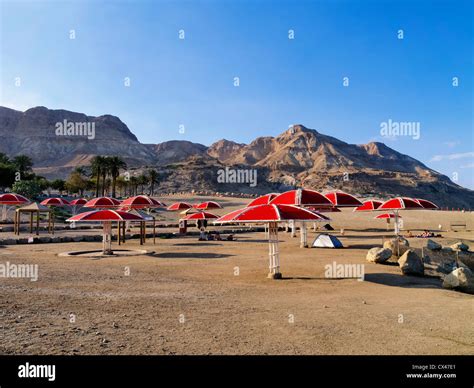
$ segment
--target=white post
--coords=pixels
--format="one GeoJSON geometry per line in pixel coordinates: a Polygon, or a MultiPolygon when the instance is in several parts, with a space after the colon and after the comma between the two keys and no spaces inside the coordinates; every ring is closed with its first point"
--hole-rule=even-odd
{"type": "Polygon", "coordinates": [[[307,238],[307,233],[306,224],[303,222],[301,222],[300,227],[300,248],[306,248],[308,247],[307,238]]]}
{"type": "Polygon", "coordinates": [[[292,220],[290,221],[291,233],[291,237],[296,237],[296,225],[294,220],[292,220]]]}
{"type": "Polygon", "coordinates": [[[112,254],[111,239],[112,228],[111,221],[106,221],[104,222],[103,223],[103,254],[112,254]]]}
{"type": "Polygon", "coordinates": [[[278,246],[278,225],[275,221],[269,224],[269,271],[268,278],[277,279],[281,279],[282,276],[280,272],[280,264],[278,246]]]}
{"type": "Polygon", "coordinates": [[[5,221],[7,218],[7,205],[5,204],[3,204],[2,209],[2,221],[5,221]]]}

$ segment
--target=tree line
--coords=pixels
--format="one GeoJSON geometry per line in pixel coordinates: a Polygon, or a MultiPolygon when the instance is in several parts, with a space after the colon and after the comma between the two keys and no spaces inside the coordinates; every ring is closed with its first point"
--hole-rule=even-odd
{"type": "Polygon", "coordinates": [[[159,183],[160,175],[155,169],[149,169],[139,175],[131,175],[127,170],[127,165],[123,159],[117,156],[96,156],[92,158],[89,166],[78,166],[71,172],[66,180],[60,179],[49,180],[34,173],[32,169],[33,165],[31,158],[25,155],[19,155],[11,159],[6,155],[0,152],[0,190],[9,189],[13,192],[32,198],[36,197],[45,191],[56,190],[62,195],[63,193],[84,195],[84,191],[93,191],[97,197],[109,195],[113,197],[120,196],[131,196],[146,193],[150,195],[154,195],[156,184],[159,183]]]}

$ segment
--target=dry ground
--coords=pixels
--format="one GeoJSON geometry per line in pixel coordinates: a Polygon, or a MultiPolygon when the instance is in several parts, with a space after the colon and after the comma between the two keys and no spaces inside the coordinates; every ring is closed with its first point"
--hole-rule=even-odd
{"type": "MultiPolygon", "coordinates": [[[[0,262],[39,264],[39,278],[37,282],[21,279],[0,279],[0,354],[474,354],[474,296],[442,289],[437,278],[402,277],[397,266],[369,264],[365,260],[367,248],[381,244],[382,235],[389,236],[383,221],[372,220],[373,214],[343,214],[331,214],[336,228],[344,227],[347,231],[341,240],[347,248],[338,250],[299,249],[299,239],[280,232],[280,245],[283,281],[267,280],[268,245],[262,233],[239,234],[236,241],[199,242],[193,237],[159,240],[156,245],[148,243],[145,248],[156,252],[152,255],[94,259],[82,257],[57,257],[59,252],[100,247],[101,243],[78,243],[6,246],[0,248],[0,262]],[[340,264],[365,264],[365,281],[350,279],[328,279],[324,277],[324,266],[334,261],[340,264]]],[[[474,229],[472,213],[432,212],[404,212],[405,229],[436,228],[440,222],[444,228],[453,220],[465,220],[470,230],[474,229]]],[[[460,238],[474,246],[472,231],[442,233],[445,238],[436,240],[448,244],[460,238]]],[[[412,245],[420,247],[426,241],[411,238],[412,245]]],[[[139,248],[137,241],[128,241],[126,248],[139,248]]],[[[309,240],[316,234],[309,232],[309,240]]]]}

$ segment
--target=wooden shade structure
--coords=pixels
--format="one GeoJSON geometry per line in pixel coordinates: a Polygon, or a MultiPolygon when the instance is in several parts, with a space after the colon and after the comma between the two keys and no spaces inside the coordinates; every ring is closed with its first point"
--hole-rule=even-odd
{"type": "Polygon", "coordinates": [[[29,214],[30,218],[29,229],[31,234],[33,232],[33,218],[36,213],[36,235],[39,235],[39,221],[41,213],[48,213],[48,233],[54,234],[54,215],[53,210],[43,205],[37,203],[33,203],[19,208],[15,210],[14,229],[14,233],[19,236],[20,232],[21,220],[21,215],[24,213],[29,214]]]}

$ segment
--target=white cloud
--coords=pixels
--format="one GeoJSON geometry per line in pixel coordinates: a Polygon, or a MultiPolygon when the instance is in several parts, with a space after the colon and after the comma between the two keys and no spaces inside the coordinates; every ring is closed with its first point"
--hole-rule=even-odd
{"type": "Polygon", "coordinates": [[[431,158],[430,162],[435,162],[445,160],[454,160],[474,157],[474,152],[467,152],[465,153],[459,153],[443,155],[436,155],[431,158]]]}
{"type": "Polygon", "coordinates": [[[473,163],[469,163],[465,165],[461,165],[460,168],[465,169],[474,168],[474,161],[473,163]]]}

